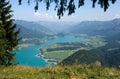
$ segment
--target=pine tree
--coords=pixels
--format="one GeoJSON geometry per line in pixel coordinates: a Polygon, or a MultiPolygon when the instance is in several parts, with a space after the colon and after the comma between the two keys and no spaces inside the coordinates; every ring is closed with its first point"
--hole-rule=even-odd
{"type": "Polygon", "coordinates": [[[0,65],[8,65],[6,66],[10,65],[15,64],[15,58],[14,60],[15,53],[12,53],[12,52],[14,49],[18,44],[19,40],[18,36],[19,30],[16,30],[16,24],[15,26],[14,21],[15,20],[11,19],[13,15],[10,13],[12,12],[10,3],[5,0],[0,0],[0,65]]]}

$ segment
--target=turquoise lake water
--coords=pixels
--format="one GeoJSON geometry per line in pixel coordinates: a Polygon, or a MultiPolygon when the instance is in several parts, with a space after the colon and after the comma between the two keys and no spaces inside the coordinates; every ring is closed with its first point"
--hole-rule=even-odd
{"type": "Polygon", "coordinates": [[[39,49],[42,47],[50,45],[57,43],[61,43],[72,42],[84,42],[90,40],[86,38],[77,38],[73,36],[65,36],[63,37],[57,37],[44,43],[44,44],[39,45],[31,46],[30,47],[19,50],[16,51],[16,59],[18,63],[19,61],[19,65],[29,66],[36,67],[47,67],[49,64],[49,66],[53,66],[55,64],[53,63],[49,63],[45,61],[45,59],[37,57],[36,55],[41,52],[40,51],[39,49]]]}

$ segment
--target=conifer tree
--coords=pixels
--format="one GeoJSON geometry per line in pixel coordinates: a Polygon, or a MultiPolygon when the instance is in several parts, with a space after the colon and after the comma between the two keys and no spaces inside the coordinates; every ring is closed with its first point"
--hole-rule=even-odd
{"type": "Polygon", "coordinates": [[[14,24],[14,20],[12,18],[13,15],[10,13],[12,12],[10,3],[5,0],[0,0],[0,65],[11,65],[15,64],[15,58],[14,60],[15,53],[12,53],[12,52],[17,45],[18,45],[19,39],[17,36],[18,36],[19,30],[16,30],[16,25],[14,24]]]}

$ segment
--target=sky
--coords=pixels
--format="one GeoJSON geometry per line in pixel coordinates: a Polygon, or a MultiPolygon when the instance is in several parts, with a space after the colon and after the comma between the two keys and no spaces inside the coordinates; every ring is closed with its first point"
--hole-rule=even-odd
{"type": "Polygon", "coordinates": [[[67,15],[67,12],[65,13],[63,17],[59,20],[57,16],[56,17],[57,12],[55,11],[54,10],[54,4],[51,4],[50,8],[47,12],[45,3],[40,3],[39,6],[39,10],[36,12],[35,13],[34,7],[35,5],[34,0],[31,0],[31,4],[29,5],[27,4],[27,0],[23,0],[22,5],[19,6],[18,4],[18,0],[10,0],[10,2],[12,5],[12,10],[14,11],[13,14],[14,14],[13,18],[17,20],[35,21],[61,21],[74,22],[78,22],[91,20],[93,21],[97,20],[101,21],[110,20],[117,18],[120,18],[120,0],[117,0],[115,4],[111,4],[110,2],[110,5],[106,12],[104,12],[104,10],[102,8],[101,9],[99,4],[98,6],[96,2],[96,7],[94,8],[92,8],[92,4],[91,0],[85,0],[85,5],[79,8],[77,8],[77,1],[79,0],[75,0],[77,10],[76,8],[76,10],[75,14],[73,14],[70,16],[67,15]]]}

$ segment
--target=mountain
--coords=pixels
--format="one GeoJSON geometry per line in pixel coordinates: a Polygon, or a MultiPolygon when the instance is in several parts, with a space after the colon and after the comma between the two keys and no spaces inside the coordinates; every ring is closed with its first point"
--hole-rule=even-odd
{"type": "Polygon", "coordinates": [[[119,68],[120,62],[120,48],[107,52],[109,51],[105,51],[108,49],[105,50],[101,50],[97,48],[98,49],[84,50],[79,50],[77,51],[73,54],[67,58],[62,61],[61,64],[63,65],[67,65],[82,64],[91,64],[95,62],[96,61],[100,61],[102,66],[106,66],[119,68]]]}
{"type": "Polygon", "coordinates": [[[79,50],[77,51],[73,54],[61,62],[63,63],[61,64],[68,65],[81,64],[90,64],[97,61],[100,61],[103,66],[103,63],[105,63],[105,53],[97,49],[93,49],[91,50],[79,50]]]}
{"type": "Polygon", "coordinates": [[[17,26],[16,30],[17,29],[20,29],[19,37],[23,38],[22,39],[20,42],[20,44],[32,44],[37,45],[41,44],[50,39],[54,37],[53,34],[53,32],[47,28],[35,22],[31,22],[20,20],[16,20],[15,23],[17,26]]]}
{"type": "Polygon", "coordinates": [[[41,32],[37,32],[27,28],[18,24],[17,23],[17,28],[15,29],[20,29],[20,32],[19,37],[26,38],[42,38],[48,35],[46,34],[41,32]]]}
{"type": "Polygon", "coordinates": [[[72,26],[73,26],[77,23],[71,22],[50,22],[46,21],[48,22],[44,21],[39,21],[38,23],[45,26],[47,28],[51,30],[56,33],[62,32],[62,31],[66,30],[72,26]]]}
{"type": "Polygon", "coordinates": [[[81,34],[96,35],[101,35],[105,36],[106,35],[107,36],[108,34],[108,36],[112,34],[112,35],[120,33],[120,19],[113,19],[115,20],[107,21],[87,21],[81,22],[77,25],[70,28],[68,30],[69,33],[77,34],[81,34]]]}
{"type": "Polygon", "coordinates": [[[31,30],[35,31],[35,32],[47,34],[52,34],[52,31],[47,28],[44,26],[36,22],[32,22],[21,20],[16,20],[15,23],[22,26],[23,27],[28,29],[31,30]]]}

